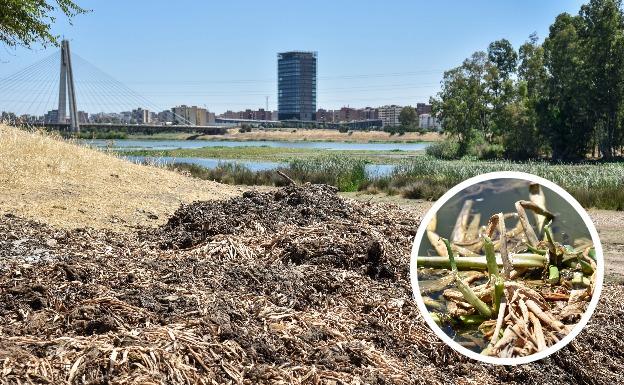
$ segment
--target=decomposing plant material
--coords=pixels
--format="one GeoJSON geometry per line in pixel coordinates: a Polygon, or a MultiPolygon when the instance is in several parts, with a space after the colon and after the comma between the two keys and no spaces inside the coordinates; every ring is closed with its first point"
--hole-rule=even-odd
{"type": "MultiPolygon", "coordinates": [[[[393,206],[343,200],[328,186],[303,185],[262,192],[255,192],[220,202],[199,202],[181,207],[164,227],[143,229],[140,233],[118,233],[91,229],[63,230],[0,214],[0,384],[380,384],[517,384],[540,385],[544,383],[612,385],[618,383],[624,368],[621,349],[624,327],[621,303],[624,299],[622,285],[607,287],[589,327],[579,337],[579,345],[588,349],[563,348],[550,359],[506,370],[475,362],[447,347],[426,326],[413,299],[408,272],[410,250],[421,213],[393,206]],[[594,372],[597,365],[601,367],[599,376],[594,372]]],[[[482,272],[458,271],[462,280],[472,287],[486,277],[482,272]]],[[[480,314],[462,317],[463,322],[485,324],[480,314]]],[[[446,303],[432,297],[432,301],[446,308],[446,303]]]]}
{"type": "Polygon", "coordinates": [[[435,319],[458,340],[470,348],[483,354],[498,357],[512,357],[527,356],[541,351],[561,340],[574,326],[587,307],[592,295],[596,269],[595,256],[591,242],[583,242],[580,248],[556,243],[552,228],[556,216],[546,209],[546,197],[538,184],[530,184],[529,189],[530,200],[515,201],[515,213],[499,213],[492,215],[486,225],[474,224],[475,218],[480,220],[482,213],[471,211],[474,206],[472,200],[466,200],[455,222],[450,241],[439,236],[435,225],[427,226],[427,235],[439,256],[417,256],[417,264],[420,276],[428,269],[447,269],[452,279],[443,285],[425,285],[426,288],[438,287],[439,299],[431,290],[427,291],[429,309],[436,313],[435,319]],[[462,280],[459,271],[470,273],[487,272],[487,277],[469,281],[462,280]],[[508,232],[505,221],[517,219],[517,224],[508,232]],[[526,210],[534,212],[536,228],[530,222],[526,210]],[[440,244],[445,245],[444,253],[440,252],[440,244]]]}

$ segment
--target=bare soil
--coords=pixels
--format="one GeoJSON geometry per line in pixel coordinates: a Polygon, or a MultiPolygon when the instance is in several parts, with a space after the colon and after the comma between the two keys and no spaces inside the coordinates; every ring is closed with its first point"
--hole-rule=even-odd
{"type": "Polygon", "coordinates": [[[61,229],[9,215],[0,219],[0,383],[110,383],[215,384],[230,383],[257,384],[614,384],[623,382],[624,358],[620,350],[624,333],[623,285],[606,286],[599,306],[588,326],[573,343],[547,359],[532,364],[512,367],[492,367],[464,358],[447,347],[424,325],[412,296],[407,271],[411,243],[420,219],[413,212],[394,205],[343,200],[330,187],[305,185],[264,192],[249,192],[221,203],[199,202],[180,207],[163,226],[131,232],[114,232],[104,229],[61,229]]]}

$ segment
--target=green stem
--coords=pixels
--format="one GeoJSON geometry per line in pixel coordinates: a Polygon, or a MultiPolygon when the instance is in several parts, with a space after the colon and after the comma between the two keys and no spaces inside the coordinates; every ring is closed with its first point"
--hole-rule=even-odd
{"type": "Polygon", "coordinates": [[[486,256],[487,269],[490,276],[490,279],[494,278],[495,279],[499,277],[499,272],[497,263],[493,244],[490,238],[484,235],[484,248],[486,256]]]}
{"type": "Polygon", "coordinates": [[[549,268],[549,274],[548,283],[553,284],[555,284],[559,282],[560,276],[559,269],[554,265],[550,265],[549,268]]]}
{"type": "Polygon", "coordinates": [[[451,245],[448,239],[444,238],[442,238],[442,239],[446,246],[447,250],[449,263],[452,271],[456,272],[458,270],[451,245]]]}
{"type": "Polygon", "coordinates": [[[549,251],[544,249],[539,249],[527,243],[525,243],[525,244],[530,251],[537,254],[544,255],[549,251]]]}
{"type": "MultiPolygon", "coordinates": [[[[512,256],[512,263],[515,268],[545,268],[548,262],[545,256],[534,254],[517,254],[512,256]]],[[[469,270],[486,271],[488,268],[486,257],[463,257],[459,258],[453,258],[453,263],[456,270],[469,270]]],[[[422,267],[452,269],[449,258],[444,257],[417,256],[417,266],[422,267]]],[[[496,257],[496,263],[498,267],[502,267],[503,263],[500,257],[496,257]]]]}
{"type": "Polygon", "coordinates": [[[494,313],[497,314],[500,306],[501,300],[504,294],[504,280],[502,277],[498,277],[496,280],[494,287],[493,306],[494,313]]]}
{"type": "Polygon", "coordinates": [[[459,320],[465,325],[468,326],[472,326],[479,325],[485,321],[487,319],[480,315],[461,315],[463,316],[459,316],[459,320]]]}
{"type": "Polygon", "coordinates": [[[477,310],[481,315],[485,317],[490,318],[492,314],[490,307],[477,296],[471,288],[460,279],[456,272],[454,272],[455,278],[455,282],[458,289],[462,294],[465,300],[477,310]]]}

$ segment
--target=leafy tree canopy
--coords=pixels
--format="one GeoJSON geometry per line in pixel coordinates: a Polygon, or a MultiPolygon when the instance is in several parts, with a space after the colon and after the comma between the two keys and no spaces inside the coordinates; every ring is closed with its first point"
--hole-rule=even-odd
{"type": "Polygon", "coordinates": [[[41,44],[44,46],[51,44],[57,44],[59,37],[52,32],[52,25],[56,20],[55,14],[59,13],[68,17],[70,21],[75,16],[88,11],[78,6],[73,0],[0,0],[0,42],[10,47],[14,47],[21,46],[30,48],[35,44],[41,44]]]}
{"type": "Polygon", "coordinates": [[[416,111],[413,107],[409,106],[403,107],[399,115],[399,122],[400,122],[402,126],[408,127],[412,127],[416,125],[418,120],[418,117],[416,111]]]}

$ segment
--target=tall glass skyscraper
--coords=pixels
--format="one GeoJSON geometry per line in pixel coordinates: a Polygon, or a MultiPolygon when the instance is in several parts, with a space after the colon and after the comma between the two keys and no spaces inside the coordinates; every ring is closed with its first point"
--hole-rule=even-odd
{"type": "Polygon", "coordinates": [[[317,52],[311,52],[294,51],[288,52],[278,53],[278,120],[291,120],[314,121],[316,116],[316,94],[317,86],[316,82],[317,72],[317,52]]]}

